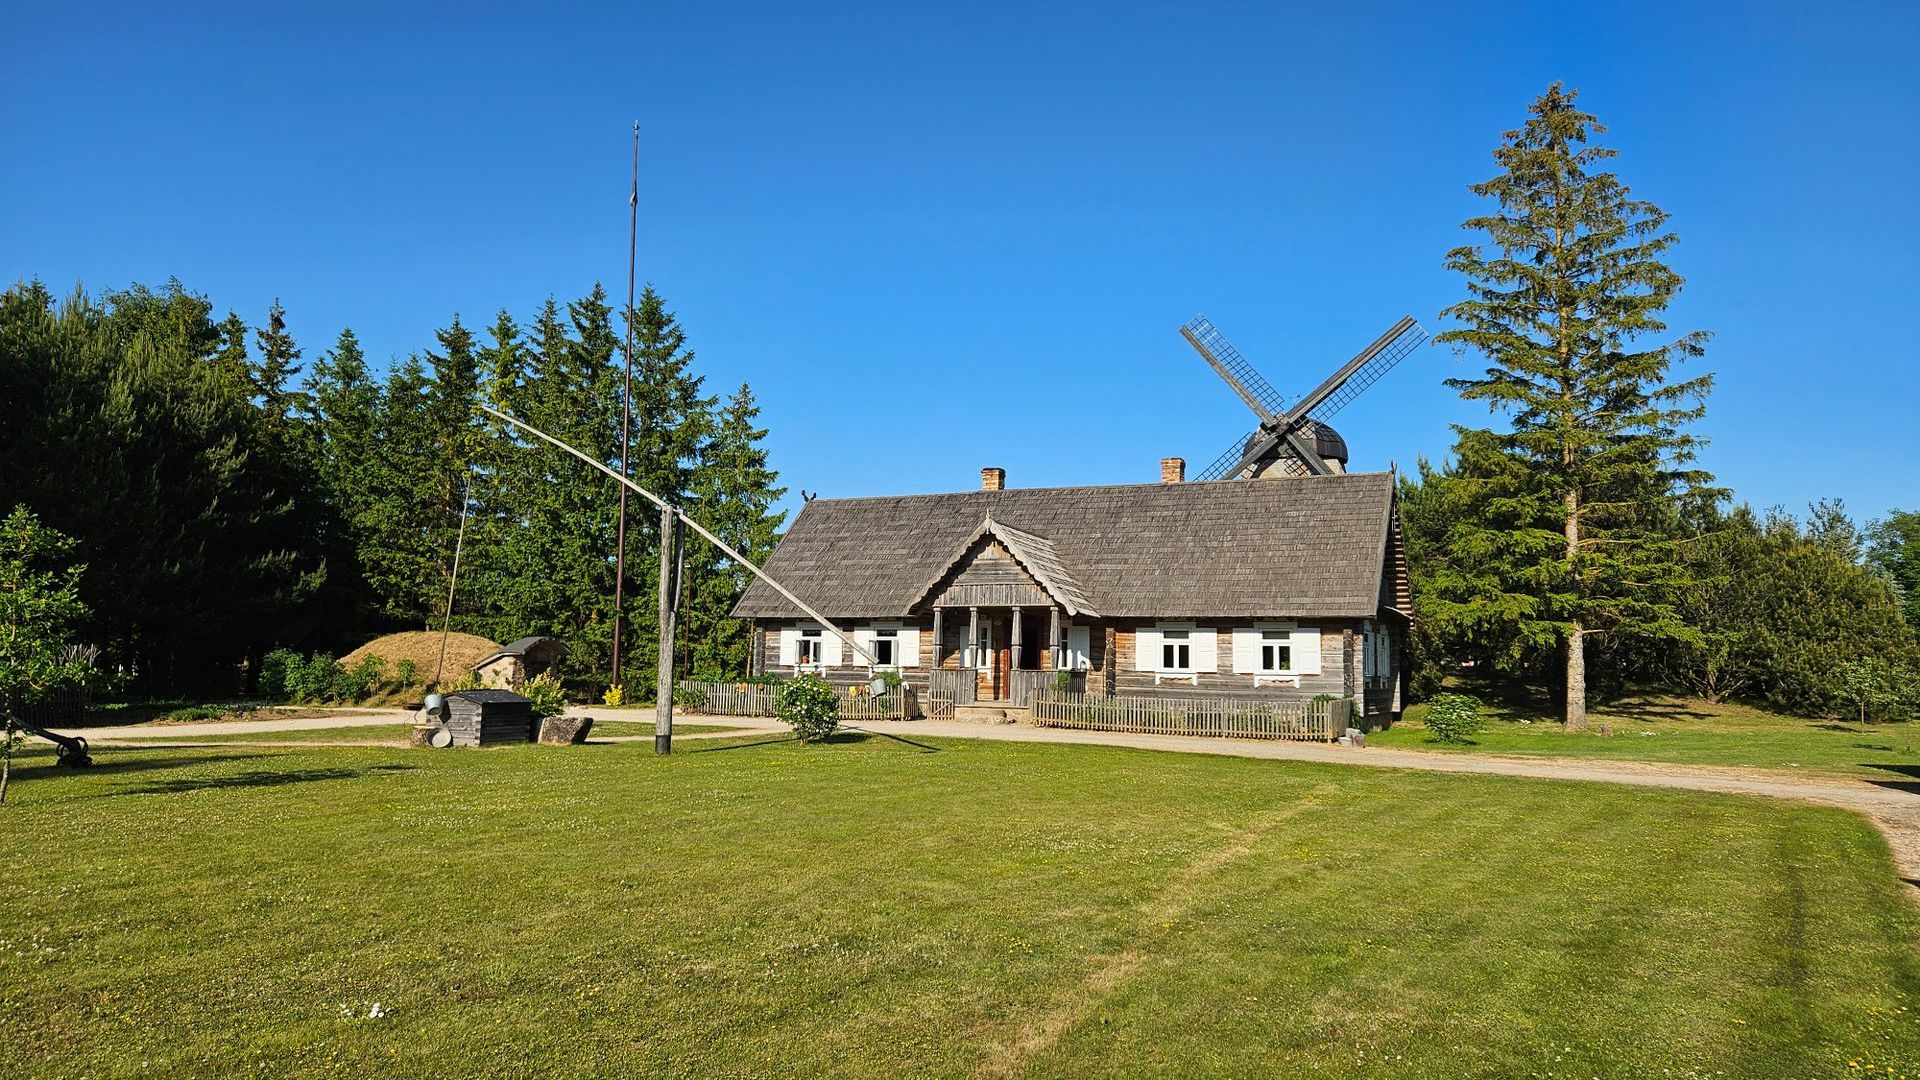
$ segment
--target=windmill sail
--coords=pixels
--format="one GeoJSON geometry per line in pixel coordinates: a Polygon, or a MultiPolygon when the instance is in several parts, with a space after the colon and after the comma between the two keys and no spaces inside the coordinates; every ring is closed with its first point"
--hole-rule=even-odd
{"type": "Polygon", "coordinates": [[[1426,340],[1426,334],[1416,321],[1405,317],[1364,352],[1365,361],[1319,401],[1308,408],[1307,416],[1314,420],[1327,421],[1400,363],[1426,340]]]}

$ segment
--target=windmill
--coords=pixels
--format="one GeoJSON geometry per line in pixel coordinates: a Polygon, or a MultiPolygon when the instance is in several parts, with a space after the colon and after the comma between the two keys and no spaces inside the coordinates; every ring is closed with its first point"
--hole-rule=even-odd
{"type": "Polygon", "coordinates": [[[1180,334],[1258,417],[1258,427],[1244,439],[1236,441],[1197,477],[1202,480],[1319,475],[1342,472],[1348,457],[1346,443],[1326,422],[1387,373],[1427,339],[1414,319],[1406,316],[1312,391],[1290,405],[1202,314],[1180,328],[1180,334]]]}

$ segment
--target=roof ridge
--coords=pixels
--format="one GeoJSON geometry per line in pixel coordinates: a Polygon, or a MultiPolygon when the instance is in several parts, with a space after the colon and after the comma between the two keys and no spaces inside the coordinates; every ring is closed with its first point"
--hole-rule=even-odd
{"type": "Polygon", "coordinates": [[[1262,477],[1252,481],[1237,478],[1203,481],[1185,481],[1178,483],[1151,482],[1048,486],[1027,488],[1006,488],[994,492],[977,489],[947,492],[926,492],[896,495],[878,495],[835,497],[818,496],[804,504],[842,504],[866,502],[942,499],[963,496],[1000,496],[1026,493],[1152,489],[1179,490],[1204,489],[1256,484],[1276,488],[1281,485],[1304,484],[1365,478],[1392,478],[1395,474],[1386,470],[1369,470],[1308,476],[1262,477]]]}

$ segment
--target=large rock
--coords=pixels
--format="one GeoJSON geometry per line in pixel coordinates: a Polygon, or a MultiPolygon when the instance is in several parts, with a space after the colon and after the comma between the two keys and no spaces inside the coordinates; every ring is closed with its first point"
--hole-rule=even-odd
{"type": "Polygon", "coordinates": [[[547,717],[540,721],[538,743],[554,745],[568,745],[585,743],[593,723],[593,717],[557,715],[547,717]]]}

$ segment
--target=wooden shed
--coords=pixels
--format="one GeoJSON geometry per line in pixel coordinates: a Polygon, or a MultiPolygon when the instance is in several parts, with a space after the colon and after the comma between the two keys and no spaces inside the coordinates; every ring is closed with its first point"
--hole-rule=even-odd
{"type": "Polygon", "coordinates": [[[525,743],[533,741],[535,726],[531,700],[506,690],[484,689],[452,692],[446,696],[448,712],[447,728],[452,732],[455,746],[483,746],[507,743],[525,743]]]}
{"type": "Polygon", "coordinates": [[[528,636],[506,645],[476,663],[473,669],[484,686],[510,689],[553,669],[566,653],[566,646],[554,637],[528,636]]]}

